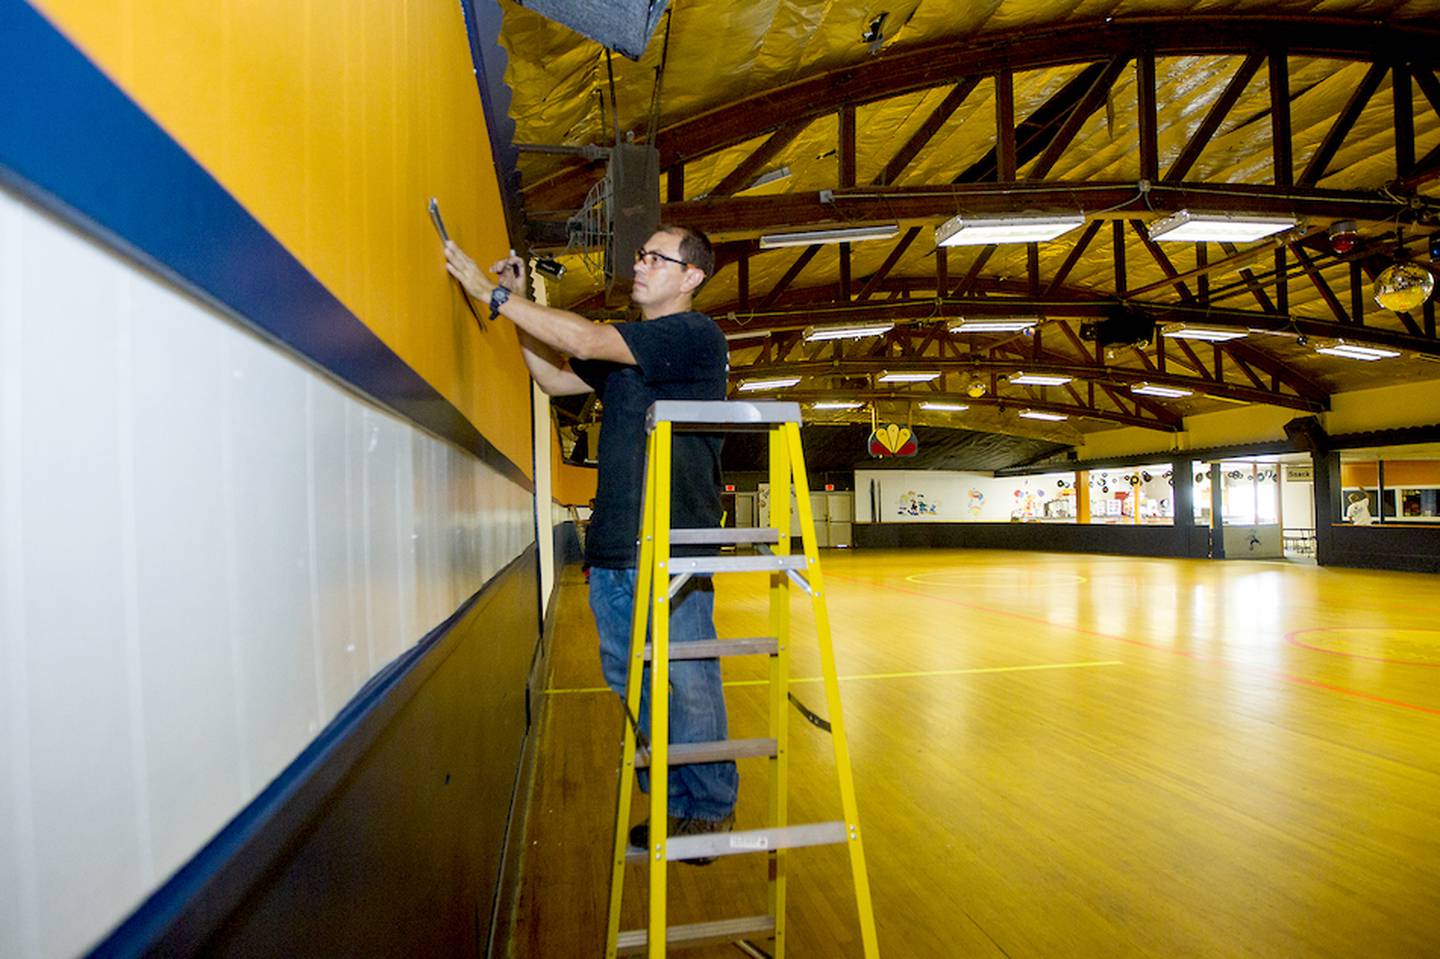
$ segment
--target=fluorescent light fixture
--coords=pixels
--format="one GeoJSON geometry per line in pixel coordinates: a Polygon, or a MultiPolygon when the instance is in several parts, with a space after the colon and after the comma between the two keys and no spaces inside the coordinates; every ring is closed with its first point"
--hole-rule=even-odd
{"type": "Polygon", "coordinates": [[[965,404],[938,402],[923,402],[919,405],[922,410],[951,412],[958,412],[968,410],[969,406],[965,404]]]}
{"type": "Polygon", "coordinates": [[[1085,223],[1085,216],[1078,214],[1008,217],[975,217],[955,216],[935,228],[936,246],[981,245],[1008,243],[1043,242],[1051,240],[1085,223]]]}
{"type": "Polygon", "coordinates": [[[937,378],[941,375],[939,371],[901,372],[882,371],[876,382],[887,383],[927,382],[937,378]]]}
{"type": "Polygon", "coordinates": [[[898,233],[898,224],[828,229],[762,235],[759,245],[760,249],[770,249],[789,246],[805,246],[824,243],[859,242],[894,238],[898,233]]]}
{"type": "Polygon", "coordinates": [[[894,321],[877,321],[877,322],[824,326],[812,326],[805,329],[803,335],[806,342],[862,338],[882,335],[895,327],[894,321]]]}
{"type": "Polygon", "coordinates": [[[1035,410],[1026,409],[1021,411],[1018,415],[1022,418],[1045,421],[1063,421],[1068,419],[1067,415],[1035,410]]]}
{"type": "Polygon", "coordinates": [[[738,390],[743,392],[793,387],[800,382],[801,377],[782,377],[743,381],[738,390]]]}
{"type": "Polygon", "coordinates": [[[1181,324],[1170,324],[1160,330],[1165,337],[1180,339],[1190,339],[1211,342],[1224,342],[1245,337],[1249,331],[1225,328],[1211,328],[1181,324]]]}
{"type": "Polygon", "coordinates": [[[1040,321],[1037,317],[993,317],[989,318],[958,319],[950,323],[948,329],[951,334],[987,333],[1018,332],[1036,327],[1040,321]]]}
{"type": "Polygon", "coordinates": [[[1174,214],[1151,223],[1147,229],[1151,240],[1169,242],[1249,242],[1296,227],[1295,217],[1251,216],[1236,214],[1205,214],[1182,210],[1174,214]]]}
{"type": "Polygon", "coordinates": [[[1073,377],[1061,375],[1039,374],[1031,374],[1020,372],[1009,377],[1009,383],[1017,385],[1046,386],[1062,386],[1072,381],[1073,377]]]}
{"type": "Polygon", "coordinates": [[[812,409],[819,410],[845,410],[858,408],[864,404],[860,401],[818,401],[811,404],[812,409]]]}
{"type": "Polygon", "coordinates": [[[1340,341],[1331,346],[1317,347],[1315,352],[1350,359],[1366,361],[1372,361],[1400,356],[1399,351],[1355,345],[1340,341]]]}
{"type": "Polygon", "coordinates": [[[1194,395],[1192,390],[1177,388],[1142,383],[1130,386],[1131,394],[1168,398],[1180,398],[1194,395]]]}
{"type": "Polygon", "coordinates": [[[726,341],[735,341],[749,339],[768,338],[773,332],[768,329],[759,329],[761,330],[729,332],[725,334],[726,341]]]}
{"type": "Polygon", "coordinates": [[[771,183],[789,177],[792,171],[788,166],[781,166],[765,172],[758,176],[740,191],[741,192],[771,183]]]}

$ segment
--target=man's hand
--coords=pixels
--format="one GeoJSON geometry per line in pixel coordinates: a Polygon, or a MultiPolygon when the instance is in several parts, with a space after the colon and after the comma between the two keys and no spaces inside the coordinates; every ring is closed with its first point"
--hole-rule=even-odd
{"type": "MultiPolygon", "coordinates": [[[[447,271],[458,280],[471,297],[482,303],[488,303],[491,295],[496,286],[469,256],[452,241],[448,241],[445,245],[447,271]]],[[[509,262],[502,260],[498,266],[509,262]]]]}
{"type": "Polygon", "coordinates": [[[512,249],[509,256],[496,262],[490,267],[490,271],[498,277],[499,284],[514,293],[525,295],[526,289],[526,265],[524,260],[512,249]]]}

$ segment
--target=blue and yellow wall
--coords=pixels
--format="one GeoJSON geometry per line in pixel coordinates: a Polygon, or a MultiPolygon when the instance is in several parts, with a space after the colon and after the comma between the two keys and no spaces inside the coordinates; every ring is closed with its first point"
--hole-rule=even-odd
{"type": "Polygon", "coordinates": [[[446,0],[331,5],[189,0],[0,0],[0,567],[0,956],[106,955],[471,954],[485,949],[525,733],[542,612],[537,526],[549,544],[552,500],[551,425],[535,423],[531,389],[508,324],[477,324],[446,275],[424,204],[438,196],[453,236],[484,262],[510,246],[472,41],[498,28],[498,9],[446,0]]]}

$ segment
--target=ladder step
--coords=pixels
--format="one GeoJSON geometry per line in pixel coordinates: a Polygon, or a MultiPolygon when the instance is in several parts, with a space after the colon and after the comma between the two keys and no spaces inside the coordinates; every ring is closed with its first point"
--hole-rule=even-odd
{"type": "Polygon", "coordinates": [[[672,575],[704,573],[803,570],[808,568],[808,562],[804,554],[784,555],[763,554],[752,556],[722,556],[670,557],[669,570],[672,575]]]}
{"type": "MultiPolygon", "coordinates": [[[[668,752],[668,764],[672,766],[713,762],[760,756],[775,756],[778,742],[772,738],[756,738],[670,744],[668,752]]],[[[635,763],[637,768],[647,768],[650,764],[650,754],[648,749],[637,749],[635,763]]]]}
{"type": "Polygon", "coordinates": [[[769,527],[755,528],[691,528],[671,529],[670,539],[671,545],[715,545],[774,544],[779,542],[779,531],[769,527]]]}
{"type": "MultiPolygon", "coordinates": [[[[836,821],[764,829],[702,834],[669,838],[666,845],[666,861],[673,861],[762,852],[778,849],[844,843],[848,841],[848,831],[844,822],[836,821]]],[[[626,863],[647,863],[649,853],[645,849],[627,847],[626,863]]]]}
{"type": "MultiPolygon", "coordinates": [[[[745,655],[775,655],[778,651],[778,640],[772,636],[751,638],[671,643],[669,647],[669,657],[671,661],[680,660],[701,659],[745,655]]],[[[644,650],[644,658],[647,663],[652,659],[653,647],[647,644],[644,650]]]]}
{"type": "Polygon", "coordinates": [[[678,427],[699,426],[711,431],[745,431],[768,428],[781,423],[802,423],[800,405],[794,402],[774,401],[714,401],[662,400],[654,403],[646,413],[646,432],[653,432],[656,422],[667,421],[678,427]]]}
{"type": "MultiPolygon", "coordinates": [[[[671,926],[666,929],[666,946],[683,948],[728,943],[753,935],[773,936],[775,929],[775,919],[767,915],[671,926]]],[[[648,944],[648,929],[620,931],[618,942],[618,956],[643,955],[648,944]]]]}

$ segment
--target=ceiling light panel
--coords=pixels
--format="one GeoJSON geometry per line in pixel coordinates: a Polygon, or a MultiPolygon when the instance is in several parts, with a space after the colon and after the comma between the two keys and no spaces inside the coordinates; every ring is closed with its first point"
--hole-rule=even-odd
{"type": "Polygon", "coordinates": [[[1018,217],[974,217],[956,216],[936,227],[935,238],[936,246],[979,245],[1049,241],[1083,224],[1086,217],[1078,214],[1018,217]]]}
{"type": "Polygon", "coordinates": [[[920,371],[916,372],[906,371],[883,371],[878,378],[876,382],[887,383],[926,382],[936,379],[941,375],[939,371],[920,371]]]}
{"type": "Polygon", "coordinates": [[[1019,417],[1028,419],[1054,422],[1067,420],[1069,416],[1043,411],[1026,409],[1020,412],[1019,417]]]}
{"type": "Polygon", "coordinates": [[[1132,394],[1174,399],[1186,397],[1193,395],[1192,390],[1143,383],[1129,387],[1132,394]]]}
{"type": "Polygon", "coordinates": [[[1354,345],[1355,344],[1338,343],[1332,346],[1317,347],[1315,352],[1322,354],[1363,361],[1371,361],[1397,357],[1402,354],[1398,351],[1354,345]]]}
{"type": "Polygon", "coordinates": [[[782,377],[744,381],[739,388],[740,392],[745,392],[774,389],[780,389],[792,387],[799,383],[801,377],[782,377]]]}
{"type": "Polygon", "coordinates": [[[1222,328],[1211,328],[1181,324],[1172,324],[1160,330],[1164,336],[1177,339],[1190,339],[1211,342],[1224,342],[1244,338],[1247,334],[1246,330],[1222,328]]]}
{"type": "Polygon", "coordinates": [[[1039,319],[1035,317],[993,317],[991,318],[975,318],[971,319],[961,318],[951,322],[948,329],[951,334],[972,334],[1016,332],[1032,329],[1038,325],[1039,319]]]}
{"type": "Polygon", "coordinates": [[[961,412],[969,409],[969,406],[964,404],[939,402],[922,402],[919,407],[923,410],[949,412],[961,412]]]}
{"type": "Polygon", "coordinates": [[[812,409],[819,410],[846,410],[858,408],[864,404],[860,401],[819,401],[811,404],[812,409]]]}
{"type": "Polygon", "coordinates": [[[1039,374],[1030,374],[1021,372],[1013,375],[1008,379],[1010,383],[1016,385],[1045,386],[1062,386],[1071,382],[1073,377],[1061,375],[1039,374]]]}
{"type": "Polygon", "coordinates": [[[806,342],[848,339],[856,339],[882,335],[895,327],[894,321],[876,321],[878,322],[823,326],[812,326],[805,329],[803,336],[806,342]]]}
{"type": "Polygon", "coordinates": [[[770,249],[789,246],[804,246],[826,243],[859,242],[894,238],[899,233],[897,224],[863,227],[827,229],[762,235],[759,244],[760,249],[770,249]]]}
{"type": "Polygon", "coordinates": [[[1235,214],[1203,214],[1183,210],[1151,223],[1147,229],[1151,240],[1167,242],[1251,242],[1293,228],[1297,221],[1292,217],[1260,217],[1235,214]]]}

